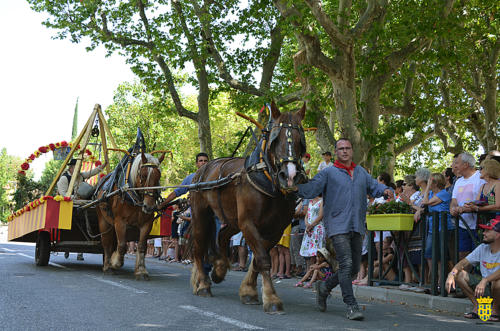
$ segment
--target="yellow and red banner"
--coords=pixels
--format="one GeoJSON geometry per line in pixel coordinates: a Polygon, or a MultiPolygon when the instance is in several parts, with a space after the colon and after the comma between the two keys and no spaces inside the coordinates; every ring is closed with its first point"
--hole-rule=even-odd
{"type": "Polygon", "coordinates": [[[171,225],[173,208],[169,207],[159,216],[154,220],[152,229],[151,230],[150,235],[155,236],[171,236],[171,225]]]}
{"type": "Polygon", "coordinates": [[[9,217],[8,228],[8,241],[13,240],[35,231],[42,229],[48,230],[57,229],[61,229],[70,230],[72,225],[72,220],[73,202],[70,200],[62,200],[49,197],[44,197],[29,204],[29,208],[25,208],[21,213],[19,211],[12,215],[14,217],[9,217]]]}

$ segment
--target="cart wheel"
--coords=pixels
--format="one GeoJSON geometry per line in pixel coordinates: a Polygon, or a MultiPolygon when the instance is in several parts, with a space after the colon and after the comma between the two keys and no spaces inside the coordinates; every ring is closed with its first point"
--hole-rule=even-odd
{"type": "Polygon", "coordinates": [[[50,256],[50,235],[47,231],[43,231],[38,234],[38,235],[36,243],[35,256],[35,261],[37,266],[45,266],[48,264],[50,256]]]}

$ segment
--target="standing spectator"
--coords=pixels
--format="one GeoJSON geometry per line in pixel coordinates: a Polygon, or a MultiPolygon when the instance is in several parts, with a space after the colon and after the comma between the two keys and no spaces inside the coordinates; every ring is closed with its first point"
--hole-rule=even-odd
{"type": "MultiPolygon", "coordinates": [[[[427,260],[428,267],[427,269],[430,277],[430,272],[432,268],[432,246],[435,245],[440,246],[440,237],[438,236],[437,242],[433,242],[432,237],[432,232],[434,219],[432,213],[437,211],[439,214],[439,231],[441,231],[442,224],[446,222],[448,230],[454,229],[454,225],[451,220],[448,213],[445,220],[440,220],[441,216],[441,212],[448,212],[451,200],[451,194],[445,190],[445,177],[440,173],[433,173],[428,180],[428,184],[425,189],[423,195],[422,206],[428,206],[429,215],[428,218],[428,228],[424,256],[427,260]]],[[[419,219],[424,210],[422,207],[416,213],[416,219],[419,219]]],[[[446,245],[448,244],[448,240],[446,237],[446,245]]],[[[439,279],[443,276],[439,273],[439,279]]],[[[439,266],[438,270],[440,273],[441,268],[439,266]]],[[[447,258],[444,263],[449,259],[447,258]]],[[[440,264],[443,261],[439,261],[440,264]]]]}
{"type": "Polygon", "coordinates": [[[485,230],[483,236],[483,243],[480,245],[471,253],[454,266],[449,274],[445,285],[448,293],[458,285],[470,300],[473,305],[473,310],[463,316],[468,319],[478,319],[478,303],[476,298],[489,296],[493,298],[491,309],[490,322],[500,322],[500,222],[500,216],[495,219],[493,219],[486,225],[478,225],[485,230]],[[480,275],[468,272],[472,266],[477,266],[478,264],[480,268],[480,275]]]}
{"type": "Polygon", "coordinates": [[[475,159],[470,153],[461,153],[456,159],[455,166],[457,175],[462,176],[456,180],[452,195],[452,200],[450,206],[450,213],[457,218],[460,214],[464,221],[460,220],[458,232],[459,238],[459,258],[463,260],[475,247],[474,241],[467,231],[467,226],[471,231],[471,235],[477,238],[474,230],[476,229],[477,215],[470,213],[465,204],[474,200],[480,191],[481,186],[486,182],[480,178],[480,172],[475,170],[475,159]]]}
{"type": "Polygon", "coordinates": [[[476,212],[480,212],[491,211],[488,216],[492,218],[500,214],[500,163],[491,159],[487,159],[481,163],[480,173],[482,179],[486,181],[482,186],[479,193],[476,197],[476,201],[467,203],[464,206],[467,211],[476,212]]]}
{"type": "Polygon", "coordinates": [[[274,246],[269,252],[269,253],[271,260],[271,279],[275,279],[278,278],[279,264],[279,254],[277,246],[274,246]]]}
{"type": "Polygon", "coordinates": [[[281,279],[291,279],[290,268],[291,261],[290,257],[290,253],[289,246],[290,248],[290,243],[291,223],[284,231],[282,236],[280,240],[277,245],[279,257],[279,266],[278,277],[281,279]]]}
{"type": "Polygon", "coordinates": [[[180,213],[179,208],[177,204],[176,203],[173,207],[172,219],[171,228],[171,245],[174,250],[174,254],[172,259],[168,262],[180,262],[181,260],[180,256],[179,239],[179,222],[180,224],[179,217],[180,213]]]}
{"type": "Polygon", "coordinates": [[[403,186],[404,180],[397,180],[395,183],[396,186],[395,191],[395,199],[396,201],[400,201],[400,195],[402,194],[403,190],[403,186]]]}
{"type": "Polygon", "coordinates": [[[190,207],[178,216],[179,222],[181,222],[179,226],[180,230],[179,231],[179,245],[180,253],[183,259],[182,263],[187,264],[191,264],[190,256],[190,252],[187,252],[186,250],[188,239],[187,233],[191,222],[191,207],[190,207]]]}
{"type": "Polygon", "coordinates": [[[324,161],[321,162],[318,167],[318,172],[319,172],[324,169],[333,165],[333,164],[331,161],[332,155],[330,151],[325,151],[327,152],[322,153],[322,156],[324,161]]]}
{"type": "Polygon", "coordinates": [[[415,183],[418,188],[419,188],[418,195],[415,195],[411,205],[412,205],[413,209],[418,210],[420,209],[421,203],[424,198],[424,193],[422,193],[426,190],[427,184],[431,174],[429,170],[425,168],[421,168],[416,171],[415,176],[415,183]]]}
{"type": "Polygon", "coordinates": [[[298,185],[298,196],[306,198],[313,198],[322,193],[324,204],[324,221],[327,234],[331,239],[339,262],[339,270],[325,281],[316,283],[317,305],[321,311],[326,311],[326,300],[330,291],[340,283],[344,302],[347,306],[347,318],[351,320],[360,320],[364,318],[363,314],[360,310],[353,293],[352,281],[359,271],[362,247],[362,235],[365,231],[367,200],[367,194],[377,198],[385,193],[389,194],[393,192],[386,186],[379,183],[368,174],[364,168],[352,162],[353,154],[352,144],[347,138],[340,138],[335,145],[335,151],[337,158],[333,166],[320,171],[312,180],[305,184],[298,185]]]}
{"type": "Polygon", "coordinates": [[[233,269],[235,271],[247,271],[247,267],[246,266],[247,262],[248,252],[244,237],[243,238],[243,234],[241,231],[235,235],[231,238],[233,246],[234,247],[236,247],[238,259],[238,266],[233,269]]]}
{"type": "Polygon", "coordinates": [[[318,249],[322,248],[324,245],[324,226],[322,221],[323,217],[323,208],[321,194],[309,201],[306,218],[305,220],[306,228],[300,251],[300,255],[306,258],[307,263],[306,267],[308,271],[311,264],[315,263],[315,257],[318,249]]]}
{"type": "Polygon", "coordinates": [[[300,250],[305,230],[305,217],[307,213],[307,208],[309,201],[308,199],[303,199],[296,208],[294,218],[292,222],[292,226],[290,242],[290,249],[292,272],[295,272],[296,276],[302,277],[305,273],[305,262],[304,257],[300,255],[300,250]]]}
{"type": "Polygon", "coordinates": [[[310,173],[310,166],[309,162],[311,158],[311,155],[309,153],[305,153],[302,158],[302,165],[307,176],[309,177],[310,173]]]}
{"type": "Polygon", "coordinates": [[[154,258],[158,258],[161,256],[162,252],[162,238],[160,237],[154,239],[154,251],[153,256],[154,258]]]}
{"type": "Polygon", "coordinates": [[[446,182],[445,188],[450,195],[452,195],[453,189],[453,185],[455,181],[455,175],[452,168],[446,168],[444,172],[444,174],[446,182]]]}

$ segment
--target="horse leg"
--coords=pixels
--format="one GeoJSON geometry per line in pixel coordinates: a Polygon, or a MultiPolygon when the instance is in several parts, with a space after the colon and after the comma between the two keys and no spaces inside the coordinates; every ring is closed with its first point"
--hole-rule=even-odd
{"type": "Polygon", "coordinates": [[[99,228],[101,235],[101,243],[103,247],[103,273],[109,273],[111,267],[110,258],[112,253],[114,249],[114,235],[113,227],[104,220],[104,216],[99,215],[98,219],[99,221],[99,228]]]}
{"type": "Polygon", "coordinates": [[[277,295],[275,290],[271,279],[269,270],[265,270],[260,272],[262,276],[262,291],[263,307],[265,312],[271,314],[280,314],[284,313],[283,304],[281,300],[277,295]]]}
{"type": "Polygon", "coordinates": [[[249,269],[244,278],[241,284],[239,289],[239,293],[240,299],[242,303],[250,305],[259,304],[258,294],[257,289],[257,282],[258,272],[254,268],[254,259],[252,258],[249,269]]]}
{"type": "Polygon", "coordinates": [[[118,269],[122,267],[124,263],[124,256],[126,252],[127,247],[126,246],[126,224],[120,219],[115,219],[115,229],[117,240],[117,246],[111,257],[111,267],[114,269],[118,269]]]}
{"type": "Polygon", "coordinates": [[[204,260],[208,255],[208,251],[211,240],[215,239],[211,237],[215,230],[215,226],[211,229],[209,220],[213,218],[213,214],[207,206],[198,206],[198,203],[203,204],[201,197],[197,196],[192,199],[192,225],[192,238],[191,238],[193,245],[193,260],[194,264],[192,268],[191,283],[193,290],[193,294],[200,296],[208,297],[212,296],[211,289],[211,281],[206,272],[203,264],[209,261],[204,260]]]}
{"type": "Polygon", "coordinates": [[[218,252],[216,257],[213,263],[213,270],[211,273],[211,278],[214,283],[219,283],[223,281],[228,270],[230,266],[230,262],[227,254],[229,247],[231,236],[237,233],[237,229],[233,229],[229,226],[225,226],[219,233],[218,241],[219,243],[218,252]]]}
{"type": "Polygon", "coordinates": [[[140,228],[140,236],[137,249],[136,258],[135,271],[134,273],[136,280],[140,280],[142,276],[143,280],[149,280],[149,275],[146,269],[145,264],[145,257],[147,246],[147,238],[151,230],[153,224],[153,220],[150,221],[143,224],[140,228]]]}
{"type": "MultiPolygon", "coordinates": [[[[271,265],[270,261],[270,257],[265,247],[270,247],[274,246],[272,243],[262,238],[260,234],[251,220],[241,217],[239,223],[246,241],[254,253],[254,257],[252,265],[253,268],[262,275],[262,296],[264,311],[272,314],[283,313],[283,303],[276,293],[270,275],[270,269],[271,265]]],[[[253,285],[250,281],[247,286],[250,287],[253,285]]]]}

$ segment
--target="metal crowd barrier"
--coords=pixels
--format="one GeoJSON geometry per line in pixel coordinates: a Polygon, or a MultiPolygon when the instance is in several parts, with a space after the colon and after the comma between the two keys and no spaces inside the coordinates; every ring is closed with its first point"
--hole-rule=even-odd
{"type": "MultiPolygon", "coordinates": [[[[374,266],[376,251],[374,240],[374,231],[368,231],[368,286],[381,285],[398,285],[405,284],[410,286],[414,286],[426,289],[432,295],[440,295],[446,298],[445,284],[448,272],[449,272],[448,261],[451,260],[454,266],[458,261],[458,230],[459,224],[464,224],[467,231],[477,246],[481,242],[476,238],[481,238],[482,232],[477,237],[473,236],[473,231],[478,231],[481,229],[471,230],[461,216],[451,218],[454,224],[454,229],[448,230],[447,221],[449,212],[434,212],[424,214],[420,222],[415,224],[413,231],[391,231],[395,246],[394,253],[394,257],[384,274],[383,264],[379,262],[378,271],[378,277],[374,279],[374,266]],[[430,284],[426,284],[425,279],[427,268],[427,262],[424,256],[426,244],[428,228],[428,216],[432,214],[432,262],[430,276],[430,284]],[[411,263],[408,247],[411,238],[417,231],[420,235],[420,267],[411,263]],[[417,283],[407,283],[403,282],[404,277],[403,270],[403,266],[406,259],[413,277],[417,279],[417,283]],[[397,267],[397,280],[390,280],[386,279],[388,271],[396,265],[397,267]],[[444,261],[440,266],[442,276],[438,284],[439,275],[438,265],[438,261],[444,261]],[[439,237],[439,245],[435,245],[439,237]],[[441,223],[441,231],[438,229],[441,223]],[[441,291],[437,288],[440,287],[441,291]]],[[[484,224],[489,221],[489,217],[493,211],[487,212],[479,212],[478,224],[484,224]]],[[[380,231],[379,236],[380,240],[379,244],[378,261],[382,261],[383,257],[383,231],[380,231]]]]}

